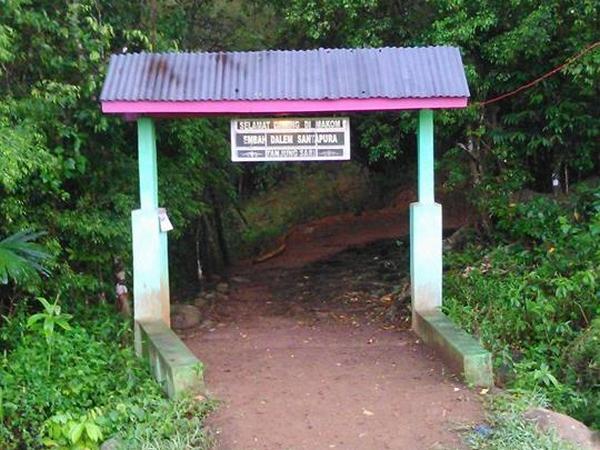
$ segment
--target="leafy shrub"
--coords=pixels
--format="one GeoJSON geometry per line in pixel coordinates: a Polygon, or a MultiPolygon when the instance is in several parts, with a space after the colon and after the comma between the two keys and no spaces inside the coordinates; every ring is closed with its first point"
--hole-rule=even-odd
{"type": "MultiPolygon", "coordinates": [[[[45,331],[49,326],[34,327],[24,332],[11,352],[0,358],[0,448],[8,450],[18,448],[41,448],[45,446],[68,449],[97,447],[101,439],[116,435],[126,443],[131,441],[131,448],[141,448],[148,436],[163,436],[172,431],[175,423],[179,424],[183,434],[201,436],[197,439],[207,439],[201,427],[201,419],[210,405],[193,402],[193,409],[189,403],[172,403],[165,399],[159,385],[152,378],[149,372],[135,356],[131,344],[132,333],[130,324],[122,320],[108,306],[97,305],[76,310],[67,327],[55,327],[51,339],[53,352],[50,364],[48,358],[49,344],[45,331]],[[167,425],[164,419],[179,414],[180,420],[167,425]]],[[[46,321],[67,320],[66,316],[49,303],[46,312],[32,322],[40,325],[46,321]]],[[[11,327],[26,327],[22,318],[11,323],[11,327]]]]}
{"type": "Polygon", "coordinates": [[[77,418],[69,413],[58,414],[53,416],[45,422],[42,435],[46,436],[43,440],[43,444],[48,447],[69,448],[73,446],[84,449],[97,447],[101,442],[103,435],[97,421],[102,412],[98,407],[77,418]]]}
{"type": "Polygon", "coordinates": [[[568,412],[600,429],[600,391],[594,366],[599,348],[594,346],[594,321],[600,314],[600,188],[587,188],[563,202],[543,197],[521,205],[509,204],[497,212],[497,234],[492,247],[474,243],[463,252],[450,254],[446,261],[450,265],[445,287],[445,308],[453,319],[480,336],[483,344],[493,352],[498,372],[506,375],[509,386],[529,390],[542,388],[554,407],[568,412]]]}
{"type": "Polygon", "coordinates": [[[585,330],[574,340],[572,344],[565,349],[563,356],[564,362],[564,366],[568,368],[566,372],[567,377],[566,379],[569,384],[576,386],[580,389],[597,393],[589,398],[587,404],[578,411],[578,415],[584,420],[591,423],[595,423],[597,427],[600,426],[600,396],[598,392],[600,381],[600,318],[596,318],[589,327],[585,330]]]}
{"type": "Polygon", "coordinates": [[[577,375],[575,382],[579,385],[589,388],[593,387],[598,384],[600,377],[600,317],[592,322],[591,326],[581,333],[575,340],[566,350],[564,356],[568,365],[577,375]]]}

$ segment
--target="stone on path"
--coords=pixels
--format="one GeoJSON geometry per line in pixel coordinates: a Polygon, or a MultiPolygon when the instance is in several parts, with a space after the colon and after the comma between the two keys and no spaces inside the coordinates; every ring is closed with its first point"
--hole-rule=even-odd
{"type": "Polygon", "coordinates": [[[122,448],[123,447],[123,443],[116,437],[112,437],[106,441],[101,445],[100,450],[117,450],[122,448]]]}
{"type": "Polygon", "coordinates": [[[250,281],[249,279],[244,277],[238,276],[233,276],[231,279],[232,282],[240,284],[247,283],[251,282],[250,281]]]}
{"type": "Polygon", "coordinates": [[[199,308],[193,305],[187,304],[171,304],[171,317],[172,327],[175,329],[182,330],[192,328],[198,325],[202,319],[202,314],[199,308]]]}
{"type": "Polygon", "coordinates": [[[535,423],[539,430],[545,432],[554,431],[560,439],[575,446],[575,448],[583,450],[600,450],[600,436],[591,430],[583,423],[567,415],[559,413],[543,408],[531,408],[524,415],[525,418],[535,423]]]}
{"type": "Polygon", "coordinates": [[[228,284],[224,282],[221,282],[217,284],[216,289],[217,292],[223,294],[227,294],[229,289],[229,285],[228,284]]]}

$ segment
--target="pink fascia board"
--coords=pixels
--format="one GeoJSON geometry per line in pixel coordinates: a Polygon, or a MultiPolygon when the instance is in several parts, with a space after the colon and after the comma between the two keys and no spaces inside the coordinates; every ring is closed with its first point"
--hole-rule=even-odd
{"type": "Polygon", "coordinates": [[[270,100],[248,101],[230,100],[208,101],[106,101],[102,102],[102,111],[107,114],[122,114],[129,118],[141,115],[152,116],[188,116],[211,115],[245,115],[268,114],[321,113],[341,112],[394,111],[402,110],[464,108],[469,100],[465,97],[440,97],[438,98],[407,98],[397,99],[381,98],[359,99],[313,100],[270,100]]]}

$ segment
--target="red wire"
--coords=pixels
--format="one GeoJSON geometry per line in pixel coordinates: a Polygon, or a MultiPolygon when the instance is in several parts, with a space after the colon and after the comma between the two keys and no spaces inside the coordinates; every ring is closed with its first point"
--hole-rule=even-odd
{"type": "Polygon", "coordinates": [[[514,90],[490,99],[475,103],[474,106],[484,106],[499,101],[516,94],[533,86],[560,71],[587,53],[593,50],[600,45],[600,40],[586,47],[578,53],[569,58],[563,63],[536,79],[514,90]]]}

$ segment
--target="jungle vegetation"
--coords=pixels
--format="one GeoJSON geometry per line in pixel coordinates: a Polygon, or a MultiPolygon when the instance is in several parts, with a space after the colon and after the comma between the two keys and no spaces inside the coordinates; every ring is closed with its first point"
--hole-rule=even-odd
{"type": "MultiPolygon", "coordinates": [[[[600,171],[600,47],[589,47],[600,41],[600,5],[595,0],[433,0],[429,1],[355,0],[152,0],[140,3],[120,0],[0,0],[0,448],[32,448],[71,441],[93,446],[112,433],[124,430],[131,442],[146,442],[151,429],[168,439],[175,428],[166,429],[161,418],[168,414],[189,439],[206,442],[198,423],[190,423],[185,412],[195,406],[166,404],[130,351],[130,326],[111,310],[116,270],[131,266],[130,212],[138,204],[135,126],[101,114],[98,99],[109,55],[124,52],[187,50],[207,51],[291,48],[438,45],[459,45],[466,65],[472,99],[470,108],[436,114],[437,155],[445,189],[465,190],[479,217],[469,245],[447,256],[448,312],[494,352],[496,366],[508,373],[505,383],[515,389],[542,390],[553,405],[600,429],[600,191],[596,180],[600,171]],[[530,88],[491,104],[481,102],[523,86],[568,60],[569,65],[530,88]],[[72,357],[97,361],[74,374],[55,371],[57,360],[69,366],[72,357]],[[529,204],[518,200],[521,191],[551,194],[553,177],[561,181],[559,196],[540,195],[529,204]],[[50,337],[27,318],[36,313],[58,324],[50,337]],[[112,366],[127,368],[118,378],[105,379],[112,366]],[[20,395],[18,387],[35,378],[27,395],[20,395]],[[144,413],[146,403],[154,403],[157,415],[144,413]]],[[[158,122],[160,197],[176,227],[170,235],[170,259],[178,269],[172,274],[175,288],[197,284],[198,259],[205,273],[217,273],[266,236],[246,225],[241,205],[293,175],[294,167],[266,164],[239,167],[229,162],[228,122],[217,118],[158,122]]],[[[384,183],[415,167],[414,113],[353,116],[353,159],[384,183]]]]}

